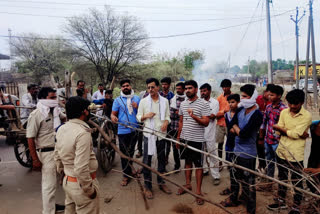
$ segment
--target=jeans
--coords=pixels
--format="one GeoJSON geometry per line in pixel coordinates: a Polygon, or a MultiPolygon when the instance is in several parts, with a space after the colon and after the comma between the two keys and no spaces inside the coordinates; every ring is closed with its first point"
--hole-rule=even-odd
{"type": "MultiPolygon", "coordinates": [[[[179,169],[181,166],[180,157],[180,153],[179,149],[176,148],[176,143],[173,143],[172,141],[172,147],[173,153],[175,164],[175,169],[179,169]]],[[[171,130],[170,134],[174,140],[176,139],[178,132],[178,130],[171,130]]]]}
{"type": "MultiPolygon", "coordinates": [[[[161,173],[164,173],[165,171],[165,151],[166,141],[164,140],[158,140],[157,139],[156,144],[158,163],[158,167],[157,171],[161,173]]],[[[144,137],[144,148],[143,159],[143,163],[146,164],[151,167],[152,159],[152,155],[148,155],[148,138],[146,137],[144,137]]],[[[152,190],[152,175],[151,171],[145,168],[143,168],[143,171],[145,187],[147,189],[152,190]]],[[[157,176],[157,181],[159,185],[163,184],[165,183],[161,176],[157,176]]]]}
{"type": "MultiPolygon", "coordinates": [[[[137,132],[132,132],[128,134],[120,134],[118,135],[120,151],[126,155],[132,158],[134,154],[135,150],[135,147],[137,140],[138,137],[137,132]]],[[[123,158],[121,158],[121,164],[124,175],[122,176],[127,177],[132,175],[132,169],[130,165],[132,165],[132,161],[128,161],[127,159],[123,158]]]]}
{"type": "MultiPolygon", "coordinates": [[[[165,151],[165,156],[167,162],[169,160],[169,156],[171,149],[171,141],[165,140],[166,144],[165,151]]],[[[170,134],[168,133],[171,133],[170,123],[167,128],[167,134],[168,132],[167,137],[167,138],[171,138],[170,134]]]]}
{"type": "Polygon", "coordinates": [[[267,175],[271,177],[274,177],[275,168],[276,156],[276,150],[278,146],[278,144],[271,144],[265,143],[265,152],[267,163],[267,175]]]}
{"type": "MultiPolygon", "coordinates": [[[[303,166],[303,161],[299,162],[289,162],[277,156],[277,163],[285,166],[288,167],[286,168],[282,166],[278,165],[278,167],[279,175],[278,173],[279,180],[283,181],[288,180],[289,176],[288,170],[287,168],[294,170],[298,172],[302,170],[300,166],[303,166]]],[[[301,175],[300,175],[296,173],[292,172],[290,173],[291,175],[292,185],[303,189],[303,183],[301,179],[301,175]]],[[[278,197],[285,202],[287,187],[279,184],[278,193],[278,197]]],[[[303,197],[302,193],[296,190],[293,191],[295,191],[294,198],[294,206],[299,206],[303,197]]]]}
{"type": "MultiPolygon", "coordinates": [[[[233,168],[233,172],[235,180],[235,182],[231,181],[231,189],[232,193],[230,197],[231,201],[235,203],[237,203],[238,199],[238,196],[240,188],[240,182],[242,186],[242,195],[247,202],[247,212],[251,214],[254,214],[256,210],[256,190],[254,184],[255,186],[255,175],[243,170],[237,168],[233,168]]],[[[250,158],[248,159],[237,156],[235,156],[235,164],[245,167],[252,170],[255,170],[256,160],[256,158],[250,158]]]]}
{"type": "Polygon", "coordinates": [[[262,145],[258,144],[259,138],[259,134],[256,135],[258,135],[256,141],[257,154],[259,159],[258,160],[259,164],[259,168],[263,168],[262,169],[266,168],[266,161],[265,159],[266,157],[264,145],[262,145]]]}
{"type": "MultiPolygon", "coordinates": [[[[143,152],[143,132],[138,132],[138,143],[137,147],[138,151],[142,154],[143,152]]],[[[143,123],[138,123],[141,125],[143,125],[143,123]]]]}

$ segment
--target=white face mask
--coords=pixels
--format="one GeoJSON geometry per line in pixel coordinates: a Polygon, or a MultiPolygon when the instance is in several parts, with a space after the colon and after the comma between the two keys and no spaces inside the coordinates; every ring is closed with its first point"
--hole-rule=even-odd
{"type": "Polygon", "coordinates": [[[238,103],[238,107],[243,107],[247,109],[248,108],[250,108],[256,104],[256,100],[258,96],[258,93],[256,89],[253,94],[250,98],[251,99],[241,99],[239,105],[238,103]]]}

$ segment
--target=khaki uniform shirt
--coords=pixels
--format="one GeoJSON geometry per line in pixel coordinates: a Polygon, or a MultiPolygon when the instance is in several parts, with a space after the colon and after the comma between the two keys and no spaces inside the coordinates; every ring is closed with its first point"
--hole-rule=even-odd
{"type": "Polygon", "coordinates": [[[55,149],[55,159],[57,167],[58,172],[64,171],[67,176],[76,177],[78,182],[80,186],[84,191],[87,195],[91,195],[94,191],[94,187],[92,185],[92,179],[90,174],[96,171],[98,167],[98,163],[96,159],[95,153],[93,151],[92,137],[91,136],[90,128],[84,121],[77,119],[72,119],[58,129],[57,135],[56,137],[57,141],[55,149]]]}
{"type": "Polygon", "coordinates": [[[28,119],[27,130],[26,137],[29,138],[35,138],[35,141],[36,149],[50,147],[54,147],[55,141],[55,134],[53,116],[50,112],[47,117],[47,118],[43,119],[43,114],[42,116],[41,112],[37,109],[32,112],[31,113],[28,119]]]}

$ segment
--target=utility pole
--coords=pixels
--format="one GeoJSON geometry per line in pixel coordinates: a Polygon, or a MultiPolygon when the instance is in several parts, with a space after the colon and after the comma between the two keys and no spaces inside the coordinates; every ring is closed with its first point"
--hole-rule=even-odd
{"type": "Polygon", "coordinates": [[[300,8],[296,7],[296,16],[294,20],[291,14],[291,20],[295,23],[295,27],[296,45],[296,70],[295,74],[296,78],[296,89],[299,89],[299,57],[299,27],[299,23],[305,15],[305,10],[303,14],[299,19],[299,9],[300,8]]]}
{"type": "Polygon", "coordinates": [[[10,63],[10,73],[12,70],[12,66],[13,68],[12,63],[13,65],[12,58],[12,31],[9,27],[8,29],[9,43],[9,49],[10,63]]]}
{"type": "Polygon", "coordinates": [[[309,13],[308,23],[307,40],[306,57],[305,74],[305,86],[304,84],[305,98],[304,106],[307,110],[308,93],[308,81],[309,65],[309,61],[310,45],[310,35],[311,27],[310,29],[311,23],[310,15],[309,13]]]}
{"type": "Polygon", "coordinates": [[[250,55],[248,59],[248,64],[247,77],[247,85],[249,82],[250,68],[250,55]]]}
{"type": "Polygon", "coordinates": [[[268,68],[268,83],[273,83],[272,65],[272,54],[271,37],[271,30],[270,13],[270,0],[266,0],[266,9],[267,31],[267,48],[268,68]]]}
{"type": "Polygon", "coordinates": [[[313,19],[313,7],[312,9],[313,0],[311,0],[309,1],[310,19],[310,32],[311,42],[312,64],[313,72],[312,70],[313,84],[313,93],[314,107],[317,108],[318,106],[318,97],[317,84],[318,80],[317,78],[316,63],[315,46],[314,30],[313,19]]]}

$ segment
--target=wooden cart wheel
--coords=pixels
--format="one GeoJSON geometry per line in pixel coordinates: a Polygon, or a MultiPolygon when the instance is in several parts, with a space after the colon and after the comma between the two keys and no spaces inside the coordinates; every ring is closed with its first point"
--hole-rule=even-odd
{"type": "MultiPolygon", "coordinates": [[[[98,139],[97,152],[97,156],[99,164],[102,170],[106,173],[110,171],[112,169],[114,160],[115,158],[115,152],[113,148],[109,145],[107,145],[104,139],[100,133],[99,134],[98,139]]],[[[104,131],[107,135],[111,137],[112,141],[112,142],[116,144],[116,137],[115,130],[112,123],[107,121],[104,121],[101,126],[104,131]]]]}
{"type": "Polygon", "coordinates": [[[29,149],[27,139],[25,138],[21,138],[23,139],[18,139],[14,145],[14,151],[17,161],[23,166],[27,168],[32,168],[32,160],[29,149]]]}

